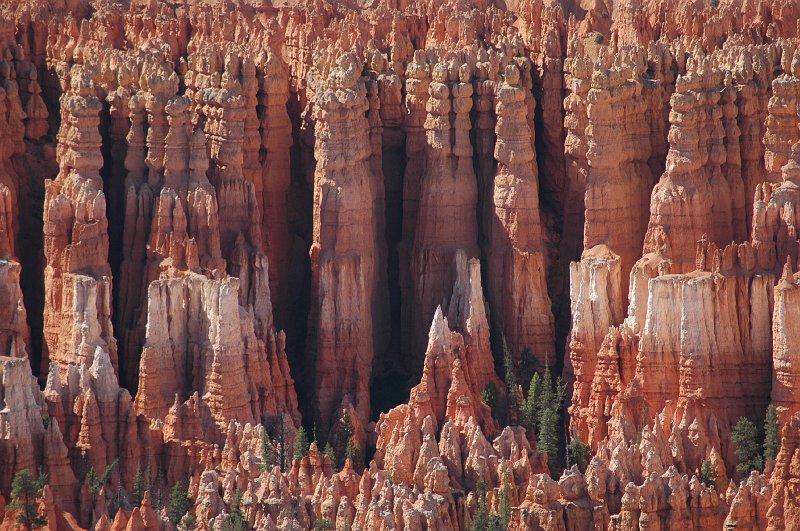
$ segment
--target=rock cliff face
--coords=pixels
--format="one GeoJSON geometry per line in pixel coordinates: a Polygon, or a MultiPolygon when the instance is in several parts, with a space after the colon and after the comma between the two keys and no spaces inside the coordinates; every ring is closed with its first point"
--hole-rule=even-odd
{"type": "Polygon", "coordinates": [[[512,359],[519,360],[526,354],[544,366],[551,359],[555,360],[553,344],[553,325],[547,293],[541,224],[538,208],[538,185],[535,171],[536,167],[528,115],[525,86],[520,79],[520,70],[515,64],[507,65],[502,81],[496,86],[495,113],[497,119],[494,158],[498,162],[492,191],[493,209],[488,229],[489,245],[488,250],[489,298],[498,328],[511,352],[512,359]]]}
{"type": "Polygon", "coordinates": [[[370,417],[369,392],[374,342],[373,334],[374,318],[378,309],[375,297],[377,270],[377,250],[375,246],[375,200],[378,180],[370,168],[370,130],[366,115],[369,105],[364,83],[360,76],[363,64],[352,54],[339,60],[340,66],[333,68],[317,89],[315,100],[318,111],[316,130],[314,190],[314,240],[311,247],[312,299],[309,320],[309,344],[311,358],[318,367],[313,385],[315,420],[326,431],[334,420],[333,415],[346,398],[352,402],[362,423],[370,417]]]}
{"type": "Polygon", "coordinates": [[[413,321],[411,354],[420,356],[424,351],[425,337],[430,316],[452,285],[454,279],[451,264],[456,253],[463,250],[469,258],[478,256],[477,228],[477,182],[472,164],[473,150],[469,137],[471,126],[469,115],[473,105],[473,89],[470,66],[453,59],[449,62],[439,61],[431,66],[432,75],[426,107],[428,112],[424,124],[426,138],[425,153],[425,165],[420,184],[420,194],[415,236],[410,261],[410,268],[413,281],[413,296],[409,302],[413,307],[414,317],[413,321]]]}
{"type": "Polygon", "coordinates": [[[77,65],[61,80],[68,88],[61,99],[62,122],[58,135],[59,141],[56,152],[60,170],[55,179],[47,183],[44,205],[45,292],[43,366],[46,371],[48,361],[64,365],[82,360],[91,363],[96,348],[100,347],[109,353],[113,365],[117,366],[116,341],[112,334],[111,316],[112,312],[111,297],[112,285],[111,272],[108,262],[108,224],[103,184],[99,171],[103,165],[101,150],[102,140],[98,128],[102,104],[95,95],[92,79],[77,65]]]}
{"type": "Polygon", "coordinates": [[[12,480],[24,469],[48,480],[34,502],[51,529],[146,530],[245,527],[256,529],[788,529],[796,528],[800,402],[799,264],[800,144],[800,5],[794,0],[445,1],[327,2],[29,0],[0,4],[0,529],[14,529],[20,510],[10,509],[12,480]],[[743,417],[754,423],[756,435],[742,441],[743,417]],[[175,499],[186,489],[186,515],[175,513],[175,499]]]}

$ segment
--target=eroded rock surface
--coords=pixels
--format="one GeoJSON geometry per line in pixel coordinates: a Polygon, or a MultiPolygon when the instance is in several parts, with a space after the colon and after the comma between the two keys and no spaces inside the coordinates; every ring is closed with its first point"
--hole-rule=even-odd
{"type": "Polygon", "coordinates": [[[50,529],[186,529],[223,529],[240,517],[252,529],[474,529],[496,518],[510,529],[792,529],[796,520],[800,416],[799,249],[800,117],[800,6],[793,0],[695,2],[690,0],[320,2],[27,0],[0,5],[0,529],[14,529],[18,512],[7,509],[13,477],[24,469],[49,477],[36,502],[50,529]],[[731,432],[743,416],[763,427],[768,404],[777,407],[769,444],[754,444],[763,460],[744,470],[731,432]],[[547,396],[533,372],[563,377],[565,403],[530,409],[531,398],[547,396]],[[169,492],[180,483],[190,501],[182,524],[167,510],[169,492]]]}

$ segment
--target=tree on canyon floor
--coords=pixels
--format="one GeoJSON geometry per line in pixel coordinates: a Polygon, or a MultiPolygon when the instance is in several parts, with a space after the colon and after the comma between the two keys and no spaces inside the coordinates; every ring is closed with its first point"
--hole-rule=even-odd
{"type": "Polygon", "coordinates": [[[764,426],[765,437],[763,447],[763,451],[765,460],[775,458],[779,450],[780,444],[780,428],[777,414],[777,410],[774,405],[770,404],[767,409],[765,419],[765,428],[764,426]]]}
{"type": "Polygon", "coordinates": [[[341,425],[337,435],[337,439],[334,443],[334,447],[342,454],[337,461],[341,468],[348,458],[350,459],[354,469],[360,471],[364,468],[364,456],[362,450],[355,437],[356,431],[349,411],[345,409],[338,421],[341,425]]]}
{"type": "Polygon", "coordinates": [[[8,510],[15,510],[19,511],[16,517],[16,522],[27,530],[42,528],[48,524],[46,516],[40,513],[38,507],[38,500],[41,498],[43,489],[49,478],[41,471],[36,479],[29,470],[23,470],[16,473],[12,481],[11,488],[11,496],[13,500],[6,508],[8,510]]]}
{"type": "Polygon", "coordinates": [[[706,458],[703,463],[700,470],[699,475],[699,481],[704,485],[710,487],[716,485],[716,473],[714,469],[710,459],[706,458]]]}
{"type": "Polygon", "coordinates": [[[587,444],[582,442],[579,438],[576,437],[571,439],[567,447],[567,466],[577,465],[581,473],[585,473],[587,467],[592,455],[592,448],[587,444]]]}
{"type": "Polygon", "coordinates": [[[743,476],[747,476],[753,471],[761,471],[769,460],[775,458],[780,448],[780,426],[776,407],[770,404],[765,413],[762,431],[749,419],[742,417],[737,421],[731,432],[731,437],[735,444],[735,452],[738,462],[736,471],[743,476]]]}
{"type": "Polygon", "coordinates": [[[144,494],[148,489],[143,471],[141,467],[137,467],[136,476],[135,474],[134,480],[133,491],[132,495],[133,499],[133,506],[136,507],[140,506],[144,496],[144,494]]]}
{"type": "MultiPolygon", "coordinates": [[[[526,429],[530,435],[535,434],[537,442],[536,449],[539,453],[547,454],[551,473],[558,474],[563,468],[564,461],[573,462],[567,456],[566,434],[563,439],[559,435],[563,420],[561,413],[566,392],[566,386],[559,375],[554,381],[549,364],[545,363],[544,370],[540,373],[533,368],[533,354],[527,348],[519,364],[514,362],[503,337],[502,341],[504,374],[507,393],[507,424],[517,423],[526,429]],[[530,375],[527,397],[523,392],[519,382],[519,374],[523,371],[530,375]]],[[[494,385],[488,384],[481,393],[482,401],[492,409],[492,416],[503,423],[499,416],[499,408],[491,407],[499,401],[499,393],[494,385]]],[[[573,451],[581,450],[581,455],[586,454],[585,448],[573,445],[573,451]]]]}
{"type": "Polygon", "coordinates": [[[266,424],[262,425],[263,431],[261,452],[262,462],[261,467],[262,471],[269,470],[276,465],[280,466],[281,472],[285,472],[287,468],[288,463],[286,447],[287,431],[285,421],[283,415],[280,415],[275,423],[271,427],[266,424]]]}
{"type": "Polygon", "coordinates": [[[332,468],[336,469],[337,464],[335,453],[333,448],[329,441],[325,446],[322,453],[323,455],[328,457],[332,468]]]}
{"type": "Polygon", "coordinates": [[[561,421],[561,411],[565,395],[566,387],[561,378],[553,379],[549,365],[546,365],[541,377],[538,372],[534,372],[530,382],[527,395],[522,402],[520,417],[522,425],[531,433],[535,433],[537,440],[537,452],[547,454],[550,468],[552,473],[557,473],[560,446],[559,441],[559,428],[561,421]]]}
{"type": "Polygon", "coordinates": [[[294,449],[294,453],[293,455],[294,459],[301,459],[307,456],[309,452],[309,447],[310,445],[307,434],[304,428],[301,426],[298,430],[295,436],[294,449]]]}
{"type": "Polygon", "coordinates": [[[752,421],[742,416],[736,423],[732,429],[731,436],[736,446],[735,453],[738,460],[736,471],[743,476],[747,476],[753,471],[761,470],[763,463],[763,458],[759,450],[760,446],[758,439],[758,431],[756,426],[752,421]]]}
{"type": "Polygon", "coordinates": [[[87,482],[91,496],[92,494],[93,505],[97,502],[97,497],[102,489],[108,482],[113,471],[118,466],[119,458],[106,467],[102,475],[98,476],[93,466],[90,468],[87,477],[87,482]]]}
{"type": "Polygon", "coordinates": [[[481,398],[483,403],[490,408],[492,415],[497,420],[500,414],[499,390],[493,382],[489,382],[484,388],[481,393],[481,398]]]}
{"type": "Polygon", "coordinates": [[[178,481],[171,490],[170,495],[170,499],[167,511],[168,517],[170,521],[173,525],[178,525],[191,508],[192,503],[188,496],[188,490],[186,484],[182,481],[178,481]]]}
{"type": "Polygon", "coordinates": [[[511,519],[511,510],[509,493],[507,485],[501,488],[498,497],[498,514],[497,516],[499,528],[504,530],[507,529],[511,519]]]}
{"type": "Polygon", "coordinates": [[[487,484],[481,479],[476,485],[475,491],[476,503],[476,510],[469,526],[469,531],[499,531],[507,529],[511,519],[511,515],[510,500],[507,487],[500,488],[498,495],[497,512],[490,512],[487,501],[487,484]]]}
{"type": "Polygon", "coordinates": [[[518,418],[520,408],[522,400],[520,396],[520,392],[517,374],[517,367],[508,348],[505,337],[502,337],[503,360],[504,372],[504,379],[507,389],[507,405],[509,422],[515,422],[518,418]]]}
{"type": "Polygon", "coordinates": [[[238,488],[234,494],[234,498],[231,504],[231,512],[224,517],[222,527],[223,531],[247,531],[249,528],[249,524],[244,514],[241,509],[242,493],[238,488]]]}

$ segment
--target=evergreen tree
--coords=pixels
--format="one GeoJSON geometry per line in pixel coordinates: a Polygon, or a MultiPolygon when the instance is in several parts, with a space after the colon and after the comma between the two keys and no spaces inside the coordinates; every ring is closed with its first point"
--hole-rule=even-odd
{"type": "Polygon", "coordinates": [[[502,339],[503,356],[504,372],[505,370],[504,378],[509,394],[515,394],[518,384],[515,365],[506,341],[505,336],[503,336],[502,339]]]}
{"type": "Polygon", "coordinates": [[[171,490],[170,495],[170,499],[167,512],[170,522],[174,525],[178,525],[191,507],[191,502],[188,496],[188,490],[186,484],[182,481],[178,481],[171,490]]]}
{"type": "Polygon", "coordinates": [[[237,489],[231,507],[231,512],[223,519],[223,531],[247,531],[249,528],[249,524],[241,509],[242,492],[237,489]]]}
{"type": "Polygon", "coordinates": [[[337,469],[337,462],[334,450],[330,443],[326,443],[326,444],[323,450],[323,455],[328,457],[330,461],[332,468],[337,469]]]}
{"type": "Polygon", "coordinates": [[[286,444],[286,429],[284,415],[280,413],[279,417],[278,428],[278,440],[277,442],[279,450],[278,458],[281,469],[281,472],[285,472],[288,466],[288,458],[286,444]]]}
{"type": "Polygon", "coordinates": [[[363,455],[362,450],[354,437],[355,433],[355,428],[352,421],[349,410],[345,409],[338,421],[341,425],[335,440],[336,451],[339,455],[338,463],[343,466],[347,458],[351,459],[354,469],[359,470],[363,469],[363,455]]]}
{"type": "Polygon", "coordinates": [[[716,481],[716,473],[709,458],[706,458],[703,463],[699,475],[699,481],[706,486],[711,487],[715,485],[716,481]]]}
{"type": "Polygon", "coordinates": [[[47,482],[47,475],[40,472],[38,479],[34,479],[33,474],[28,470],[23,470],[16,473],[12,481],[11,488],[11,496],[13,501],[5,508],[9,510],[18,510],[19,512],[15,521],[29,531],[46,526],[48,523],[46,516],[39,513],[37,500],[41,497],[43,489],[47,482]]]}
{"type": "Polygon", "coordinates": [[[517,366],[517,374],[519,381],[523,386],[525,382],[529,382],[536,372],[536,359],[531,349],[529,348],[525,348],[521,355],[519,364],[517,366]]]}
{"type": "Polygon", "coordinates": [[[492,416],[496,419],[498,418],[498,409],[499,391],[493,382],[489,382],[484,388],[481,393],[481,398],[483,403],[490,408],[492,412],[492,416]]]}
{"type": "Polygon", "coordinates": [[[198,525],[198,523],[195,516],[192,512],[188,512],[184,517],[182,521],[182,525],[185,530],[190,531],[196,529],[198,525]]]}
{"type": "Polygon", "coordinates": [[[296,434],[294,446],[294,459],[300,459],[308,455],[309,447],[309,443],[307,435],[305,429],[301,426],[298,430],[296,434]]]}
{"type": "Polygon", "coordinates": [[[765,438],[763,446],[764,459],[774,459],[779,451],[780,443],[780,429],[776,407],[770,404],[767,409],[764,428],[765,438]]]}
{"type": "Polygon", "coordinates": [[[270,470],[276,463],[276,453],[273,445],[267,434],[265,429],[262,435],[261,444],[261,453],[262,463],[260,466],[261,472],[270,470]]]}
{"type": "Polygon", "coordinates": [[[540,414],[539,427],[537,434],[537,452],[547,454],[549,459],[553,459],[556,455],[558,447],[558,436],[557,432],[558,416],[556,412],[550,407],[546,407],[540,414]]]}
{"type": "Polygon", "coordinates": [[[546,409],[550,409],[554,411],[558,411],[558,408],[555,403],[556,401],[556,393],[553,386],[553,382],[549,364],[546,364],[542,379],[538,402],[536,408],[537,422],[541,423],[543,414],[546,409]]]}
{"type": "Polygon", "coordinates": [[[504,373],[504,379],[507,389],[506,403],[507,405],[507,422],[512,423],[518,423],[522,399],[519,387],[515,364],[507,345],[505,337],[502,338],[504,373]]]}
{"type": "Polygon", "coordinates": [[[117,487],[116,493],[112,496],[108,506],[108,512],[109,518],[113,521],[118,511],[121,507],[130,508],[127,500],[123,493],[121,485],[117,487]]]}
{"type": "Polygon", "coordinates": [[[542,384],[540,374],[534,373],[530,381],[528,393],[523,405],[522,420],[524,427],[531,432],[535,432],[537,428],[539,404],[541,400],[541,390],[542,384]]]}
{"type": "Polygon", "coordinates": [[[567,453],[568,463],[571,465],[576,464],[581,472],[581,474],[585,472],[592,455],[591,447],[583,442],[577,437],[570,441],[567,447],[567,453]]]}
{"type": "Polygon", "coordinates": [[[504,530],[507,529],[511,519],[511,511],[508,487],[504,486],[500,491],[498,499],[498,522],[499,528],[504,530]]]}
{"type": "Polygon", "coordinates": [[[345,459],[350,459],[354,468],[355,469],[360,471],[363,465],[362,460],[362,455],[361,450],[358,444],[355,440],[351,438],[348,442],[345,451],[345,459]]]}
{"type": "Polygon", "coordinates": [[[757,429],[754,423],[745,417],[741,417],[734,426],[731,435],[736,447],[735,454],[739,462],[736,468],[737,472],[744,476],[748,476],[752,470],[761,470],[763,459],[759,452],[758,434],[757,429]]]}
{"type": "Polygon", "coordinates": [[[470,531],[486,531],[489,527],[489,518],[486,501],[486,494],[487,488],[486,484],[483,480],[479,480],[474,491],[477,498],[477,502],[476,513],[471,522],[470,531]]]}
{"type": "Polygon", "coordinates": [[[87,475],[87,482],[89,489],[90,493],[94,496],[99,492],[102,486],[96,473],[93,466],[91,466],[87,475]]]}
{"type": "Polygon", "coordinates": [[[153,508],[158,511],[163,507],[163,497],[162,486],[166,485],[166,479],[162,466],[157,466],[157,475],[155,483],[150,485],[151,501],[153,508]]]}
{"type": "Polygon", "coordinates": [[[96,502],[99,493],[110,478],[111,474],[118,464],[118,459],[117,459],[106,467],[101,477],[98,477],[93,467],[90,468],[87,478],[88,478],[88,484],[89,490],[92,496],[93,502],[96,502]]]}
{"type": "MultiPolygon", "coordinates": [[[[560,376],[554,380],[548,363],[541,376],[535,372],[531,378],[527,395],[522,402],[520,423],[530,432],[536,434],[537,440],[537,451],[548,454],[551,471],[555,473],[556,457],[563,459],[563,455],[559,454],[559,429],[561,413],[566,387],[560,376]]],[[[573,451],[584,450],[574,445],[573,451]]]]}
{"type": "Polygon", "coordinates": [[[153,486],[155,481],[153,474],[153,470],[152,455],[148,459],[146,474],[145,478],[146,482],[145,487],[146,485],[146,491],[152,491],[153,486]]]}
{"type": "Polygon", "coordinates": [[[132,500],[134,507],[139,507],[144,497],[144,495],[147,489],[142,469],[139,467],[137,469],[134,481],[132,500]]]}

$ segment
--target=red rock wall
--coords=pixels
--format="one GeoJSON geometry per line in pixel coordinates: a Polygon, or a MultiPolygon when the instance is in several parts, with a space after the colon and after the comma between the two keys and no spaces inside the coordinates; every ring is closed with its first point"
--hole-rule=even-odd
{"type": "MultiPolygon", "coordinates": [[[[27,0],[0,7],[0,509],[9,501],[11,479],[21,469],[43,470],[50,478],[39,500],[50,529],[173,529],[163,506],[170,488],[184,481],[199,528],[221,528],[237,507],[253,529],[309,529],[328,521],[338,529],[470,529],[483,508],[497,516],[510,506],[509,529],[792,529],[798,420],[796,338],[798,238],[795,210],[800,152],[797,105],[798,5],[791,0],[693,1],[373,2],[104,2],[27,0]],[[579,438],[593,454],[584,472],[537,450],[537,428],[502,424],[524,420],[512,403],[527,394],[528,381],[504,382],[497,375],[546,365],[568,383],[557,445],[579,438]],[[761,425],[768,403],[778,407],[781,450],[763,469],[741,478],[730,430],[742,415],[761,425]],[[293,451],[301,424],[314,440],[305,456],[293,451]],[[137,501],[137,474],[146,479],[148,493],[137,501]],[[704,462],[716,473],[715,481],[699,480],[704,462]],[[91,481],[113,464],[105,484],[91,481]]],[[[0,529],[12,528],[16,513],[0,513],[0,529]]]]}

